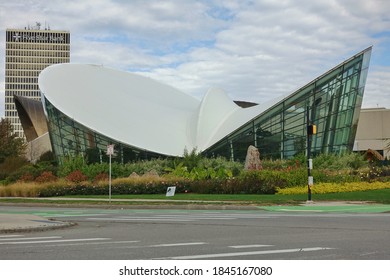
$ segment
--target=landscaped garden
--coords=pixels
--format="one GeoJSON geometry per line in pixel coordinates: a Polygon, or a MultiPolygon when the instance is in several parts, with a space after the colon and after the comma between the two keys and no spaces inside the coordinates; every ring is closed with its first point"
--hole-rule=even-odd
{"type": "MultiPolygon", "coordinates": [[[[262,170],[244,170],[244,164],[227,160],[223,158],[205,158],[194,151],[184,153],[184,158],[158,159],[147,161],[140,161],[124,164],[113,162],[111,188],[113,197],[131,198],[135,197],[162,198],[169,186],[176,186],[176,198],[209,200],[213,197],[228,200],[242,200],[260,198],[270,197],[275,201],[282,201],[297,198],[303,198],[307,192],[307,168],[306,159],[303,155],[287,160],[262,160],[262,170]]],[[[75,196],[94,197],[107,196],[109,185],[109,163],[97,163],[89,164],[85,158],[78,156],[65,159],[62,165],[57,165],[51,161],[43,159],[35,164],[23,163],[9,160],[7,168],[0,171],[0,197],[42,197],[75,196]]],[[[364,155],[350,153],[342,156],[330,155],[319,155],[313,159],[314,167],[311,173],[314,178],[313,195],[341,198],[347,193],[358,195],[357,200],[370,200],[370,194],[377,193],[380,197],[385,196],[379,201],[390,204],[390,181],[390,168],[386,162],[374,161],[368,161],[364,155]]]]}

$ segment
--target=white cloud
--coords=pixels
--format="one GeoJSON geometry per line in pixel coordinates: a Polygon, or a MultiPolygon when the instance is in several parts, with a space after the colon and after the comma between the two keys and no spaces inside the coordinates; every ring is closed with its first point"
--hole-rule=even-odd
{"type": "Polygon", "coordinates": [[[369,72],[367,81],[365,89],[365,92],[363,100],[363,107],[366,108],[385,107],[390,108],[390,101],[389,103],[390,95],[390,67],[378,67],[377,69],[373,69],[369,72]]]}
{"type": "MultiPolygon", "coordinates": [[[[36,21],[46,21],[54,29],[62,29],[71,31],[71,61],[75,63],[93,63],[119,69],[138,72],[176,87],[199,98],[212,86],[224,88],[232,98],[260,102],[264,102],[275,96],[289,93],[366,47],[374,44],[372,64],[368,78],[364,106],[373,106],[370,100],[377,99],[381,106],[390,107],[388,88],[390,57],[385,58],[390,40],[390,0],[345,0],[257,1],[215,0],[183,1],[179,0],[163,1],[120,0],[48,1],[36,0],[24,1],[18,0],[10,1],[0,0],[0,50],[3,54],[5,29],[11,27],[21,28],[36,21]],[[379,69],[374,63],[380,63],[383,67],[379,69]]],[[[0,66],[0,84],[4,89],[4,57],[0,66]]],[[[0,116],[5,105],[0,103],[0,116]]]]}

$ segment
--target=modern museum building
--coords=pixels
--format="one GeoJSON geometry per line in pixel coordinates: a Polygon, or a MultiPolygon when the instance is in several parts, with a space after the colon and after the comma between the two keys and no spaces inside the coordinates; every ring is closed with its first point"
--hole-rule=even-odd
{"type": "Polygon", "coordinates": [[[48,67],[41,72],[39,79],[42,103],[38,103],[15,96],[15,100],[24,130],[30,131],[28,141],[33,142],[42,137],[49,137],[52,150],[59,161],[65,156],[80,154],[87,156],[91,162],[98,161],[105,157],[108,145],[114,144],[116,160],[122,162],[160,157],[171,157],[182,156],[185,150],[190,151],[194,150],[208,157],[222,156],[234,160],[244,161],[249,145],[258,147],[262,158],[290,158],[307,150],[307,125],[316,124],[317,132],[311,139],[311,150],[312,154],[352,152],[358,123],[371,53],[371,47],[353,56],[289,95],[261,104],[233,101],[222,89],[212,88],[199,100],[174,88],[143,76],[94,65],[68,64],[57,64],[48,67]]]}

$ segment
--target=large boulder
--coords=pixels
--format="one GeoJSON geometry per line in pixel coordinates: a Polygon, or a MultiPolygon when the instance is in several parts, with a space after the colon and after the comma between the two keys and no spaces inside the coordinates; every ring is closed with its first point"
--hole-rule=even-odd
{"type": "Polygon", "coordinates": [[[244,169],[247,170],[261,170],[262,168],[262,166],[260,158],[260,153],[258,149],[254,146],[250,145],[248,148],[246,157],[244,169]]]}

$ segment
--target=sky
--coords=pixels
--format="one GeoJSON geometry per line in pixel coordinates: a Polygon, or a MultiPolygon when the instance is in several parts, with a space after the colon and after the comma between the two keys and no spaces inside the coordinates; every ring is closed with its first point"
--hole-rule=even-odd
{"type": "Polygon", "coordinates": [[[7,28],[24,28],[40,22],[42,27],[47,26],[54,30],[66,30],[71,32],[71,63],[83,63],[103,65],[107,67],[141,74],[170,85],[200,100],[211,87],[222,88],[232,99],[261,103],[293,92],[328,70],[369,46],[373,46],[370,67],[363,102],[363,108],[383,107],[390,108],[390,0],[193,0],[69,0],[65,1],[55,0],[0,0],[0,117],[4,117],[5,65],[5,33],[7,28]]]}

